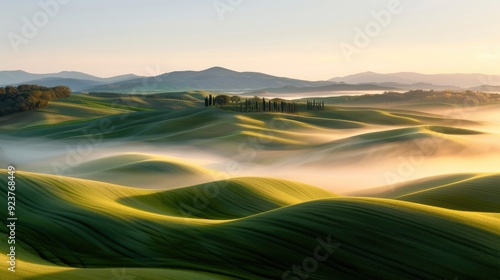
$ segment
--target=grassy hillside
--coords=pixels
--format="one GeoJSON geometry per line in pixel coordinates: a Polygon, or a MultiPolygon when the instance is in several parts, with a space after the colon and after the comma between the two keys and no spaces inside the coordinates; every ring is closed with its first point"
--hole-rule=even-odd
{"type": "Polygon", "coordinates": [[[138,111],[148,110],[149,109],[137,106],[126,106],[118,104],[113,104],[112,100],[108,100],[92,97],[85,95],[74,94],[69,97],[62,99],[55,100],[45,107],[39,110],[19,113],[2,117],[2,120],[5,120],[0,127],[1,130],[7,131],[15,128],[17,129],[22,128],[55,125],[66,122],[83,121],[89,120],[100,117],[138,111]]]}
{"type": "Polygon", "coordinates": [[[194,175],[210,171],[198,166],[197,166],[169,157],[136,153],[127,153],[96,159],[82,164],[74,168],[75,173],[82,174],[96,173],[113,172],[120,173],[153,174],[158,173],[171,175],[180,174],[194,175]]]}
{"type": "MultiPolygon", "coordinates": [[[[369,126],[395,126],[438,125],[442,126],[471,125],[479,124],[465,120],[451,120],[438,115],[428,114],[416,111],[391,109],[384,109],[369,107],[349,107],[331,106],[325,111],[302,112],[298,115],[281,115],[283,123],[279,123],[279,130],[274,127],[269,127],[269,122],[278,114],[272,113],[243,113],[203,108],[204,98],[211,92],[201,91],[183,91],[177,92],[157,93],[155,98],[132,96],[99,97],[82,94],[75,94],[67,98],[56,100],[40,110],[15,114],[2,117],[0,128],[1,132],[18,136],[32,137],[34,135],[43,137],[68,138],[81,137],[81,130],[86,127],[90,132],[103,121],[109,122],[116,127],[115,131],[106,133],[111,138],[123,136],[132,136],[146,132],[146,136],[165,132],[167,126],[173,129],[174,133],[183,130],[192,130],[200,127],[198,123],[207,128],[221,128],[236,121],[241,117],[256,120],[251,124],[255,127],[255,123],[265,122],[265,128],[282,133],[284,126],[288,131],[327,129],[350,129],[363,128],[369,126]]],[[[242,127],[228,126],[233,129],[222,130],[219,134],[230,137],[242,127]]],[[[177,137],[193,136],[187,131],[173,137],[166,135],[175,142],[177,137]]],[[[282,138],[288,139],[290,135],[284,134],[282,138]]],[[[257,132],[244,130],[248,134],[257,132]]],[[[299,143],[300,139],[291,138],[299,143]]]]}
{"type": "Polygon", "coordinates": [[[479,123],[473,121],[463,120],[458,121],[449,119],[442,116],[415,111],[391,109],[383,109],[372,107],[331,107],[325,111],[305,112],[304,115],[312,115],[320,117],[346,120],[378,125],[442,125],[447,126],[451,124],[459,123],[462,125],[476,125],[479,123]]]}
{"type": "Polygon", "coordinates": [[[198,165],[176,158],[155,155],[135,153],[126,153],[124,154],[113,155],[84,162],[66,172],[66,176],[97,180],[105,182],[141,188],[149,188],[164,189],[211,181],[215,178],[215,172],[198,165]]]}
{"type": "Polygon", "coordinates": [[[478,130],[464,129],[448,126],[428,125],[397,128],[386,128],[359,130],[355,133],[343,135],[334,132],[331,134],[341,136],[336,139],[313,145],[312,143],[305,149],[295,154],[296,160],[307,166],[320,168],[323,166],[340,167],[351,163],[354,169],[368,163],[382,165],[384,161],[394,162],[399,157],[405,157],[412,153],[416,153],[428,158],[441,157],[475,156],[482,152],[477,144],[479,137],[490,136],[478,130]]]}
{"type": "Polygon", "coordinates": [[[119,201],[129,206],[151,212],[167,215],[183,217],[191,217],[209,219],[233,219],[240,218],[311,200],[335,197],[335,195],[327,191],[304,184],[283,180],[260,178],[238,178],[234,179],[212,182],[185,188],[180,188],[152,194],[124,198],[119,201]]]}
{"type": "Polygon", "coordinates": [[[370,147],[379,144],[396,142],[398,143],[417,140],[423,138],[442,137],[443,141],[447,141],[450,146],[454,140],[459,138],[449,137],[444,138],[447,134],[448,136],[461,135],[471,135],[482,134],[482,132],[478,131],[441,126],[414,126],[416,127],[393,129],[381,131],[365,133],[354,136],[333,141],[320,146],[321,147],[329,147],[338,150],[352,150],[370,147]]]}
{"type": "Polygon", "coordinates": [[[495,174],[474,174],[458,174],[446,175],[422,179],[403,184],[392,189],[367,190],[365,194],[378,197],[389,198],[452,209],[467,211],[490,212],[500,213],[500,174],[495,174]]]}
{"type": "MultiPolygon", "coordinates": [[[[18,267],[20,275],[37,279],[65,279],[87,275],[112,279],[111,269],[127,268],[127,274],[137,276],[148,274],[153,280],[172,275],[172,279],[228,279],[279,279],[295,265],[309,265],[307,258],[322,258],[308,274],[309,279],[451,279],[494,279],[500,272],[500,224],[497,218],[470,212],[457,211],[408,202],[377,198],[339,198],[310,186],[286,181],[258,178],[241,178],[228,181],[226,187],[219,187],[219,193],[202,185],[166,191],[158,191],[130,188],[98,182],[22,172],[18,172],[16,189],[18,223],[16,230],[19,259],[24,262],[18,267]],[[180,201],[202,212],[203,216],[180,216],[175,213],[180,201]],[[206,196],[204,204],[200,195],[206,196]],[[79,269],[68,270],[71,266],[79,269]]],[[[6,243],[2,243],[0,260],[5,261],[6,243]]],[[[3,269],[0,275],[3,279],[13,276],[3,269]]],[[[2,210],[0,218],[7,218],[2,210]]],[[[6,200],[4,189],[0,194],[6,200]]],[[[226,183],[213,182],[219,186],[226,183]]]]}
{"type": "MultiPolygon", "coordinates": [[[[46,125],[40,126],[33,126],[17,131],[6,132],[7,135],[21,137],[46,137],[60,140],[69,138],[74,139],[86,139],[82,132],[83,128],[91,134],[97,133],[105,139],[117,139],[133,141],[167,142],[206,141],[221,142],[221,140],[239,142],[251,136],[273,135],[269,145],[279,146],[283,144],[287,147],[317,144],[314,137],[305,137],[304,132],[308,130],[308,134],[323,133],[333,130],[357,129],[369,127],[392,126],[427,126],[427,130],[437,130],[438,126],[446,127],[444,133],[449,134],[470,134],[475,132],[456,129],[449,127],[452,122],[448,119],[426,114],[393,110],[376,110],[369,108],[336,108],[328,111],[304,112],[300,116],[272,113],[243,113],[227,111],[214,108],[157,109],[153,110],[146,107],[139,109],[124,106],[128,111],[108,112],[110,104],[94,101],[95,97],[85,97],[80,100],[72,100],[73,104],[59,105],[59,113],[64,115],[62,107],[72,108],[76,106],[82,110],[82,115],[88,116],[86,121],[78,117],[78,109],[71,112],[73,120],[81,120],[77,122],[69,122],[45,121],[46,125]],[[97,115],[110,113],[103,118],[97,115]],[[107,124],[104,130],[102,123],[107,124]],[[80,102],[86,102],[84,107],[80,102]]],[[[19,125],[19,120],[3,128],[19,125]]],[[[473,124],[472,122],[460,121],[460,125],[473,124]]],[[[123,110],[120,106],[111,110],[123,110]]],[[[191,102],[183,99],[177,102],[191,102]]],[[[55,112],[47,115],[53,116],[55,112]]]]}
{"type": "Polygon", "coordinates": [[[352,127],[361,126],[340,120],[319,120],[314,118],[290,119],[285,115],[278,115],[270,113],[256,114],[239,114],[213,108],[205,109],[194,109],[146,111],[127,114],[114,115],[81,123],[71,123],[31,128],[6,134],[17,137],[43,137],[60,140],[67,139],[87,139],[86,135],[82,133],[83,129],[93,137],[98,138],[102,137],[107,140],[118,139],[126,141],[144,141],[158,143],[179,143],[186,144],[190,143],[211,142],[215,145],[223,143],[238,144],[252,136],[271,135],[271,139],[265,144],[276,147],[303,146],[310,143],[312,139],[303,133],[304,127],[322,131],[324,127],[333,127],[346,128],[346,124],[352,127]],[[102,123],[108,124],[103,130],[102,123]]]}
{"type": "Polygon", "coordinates": [[[8,131],[16,129],[32,127],[37,128],[41,128],[53,125],[57,126],[77,122],[81,123],[84,127],[86,122],[93,119],[115,115],[129,114],[135,112],[157,110],[175,110],[192,107],[197,107],[202,105],[202,99],[198,100],[200,93],[194,93],[194,97],[188,100],[165,98],[118,97],[116,98],[108,98],[91,96],[84,94],[74,94],[67,98],[55,100],[45,107],[38,110],[13,114],[1,117],[3,121],[0,127],[0,131],[8,131]]]}
{"type": "MultiPolygon", "coordinates": [[[[179,153],[192,152],[186,146],[200,150],[200,160],[212,159],[211,168],[223,168],[220,159],[264,166],[270,170],[260,170],[259,175],[284,172],[272,169],[283,162],[282,170],[291,165],[291,174],[309,162],[308,176],[326,172],[335,185],[337,166],[361,170],[370,164],[384,164],[380,159],[405,155],[421,142],[439,138],[429,157],[475,155],[476,140],[495,136],[484,132],[479,123],[462,120],[451,120],[441,116],[414,111],[365,107],[331,107],[326,111],[302,112],[298,115],[270,113],[244,113],[223,109],[202,107],[206,92],[161,93],[159,98],[124,96],[113,98],[78,95],[52,103],[41,111],[13,115],[0,124],[1,137],[16,137],[12,142],[33,139],[50,145],[25,148],[27,154],[46,146],[48,151],[37,156],[46,159],[48,171],[52,161],[68,163],[67,145],[75,149],[82,140],[103,138],[103,144],[71,168],[66,177],[24,172],[17,173],[16,206],[16,240],[18,264],[16,277],[31,279],[110,279],[118,278],[183,279],[495,279],[500,273],[500,198],[498,174],[460,174],[422,179],[391,188],[369,190],[350,197],[341,197],[310,185],[285,180],[257,177],[246,177],[217,181],[213,171],[177,158],[137,153],[118,153],[143,148],[178,149],[179,153]],[[300,266],[302,277],[286,273],[300,266]],[[249,159],[252,149],[259,150],[259,155],[249,159]],[[107,156],[95,159],[100,152],[105,152],[107,156]]],[[[7,263],[7,244],[0,244],[0,261],[7,263]]],[[[17,279],[6,270],[1,270],[0,279],[17,279]]],[[[6,187],[0,193],[0,200],[6,201],[6,187]]],[[[0,213],[0,219],[7,219],[5,208],[0,213]]],[[[0,184],[7,185],[5,176],[0,176],[0,184]]],[[[1,227],[0,232],[7,235],[7,227],[1,227]]]]}

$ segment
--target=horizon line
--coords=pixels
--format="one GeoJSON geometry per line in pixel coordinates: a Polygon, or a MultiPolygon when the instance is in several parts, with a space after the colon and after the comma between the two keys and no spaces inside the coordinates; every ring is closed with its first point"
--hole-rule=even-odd
{"type": "MultiPolygon", "coordinates": [[[[241,71],[235,70],[221,66],[214,66],[198,70],[189,69],[181,70],[176,70],[160,73],[162,74],[146,76],[148,75],[139,75],[132,72],[125,73],[109,76],[100,76],[87,72],[76,70],[63,70],[56,72],[31,72],[26,70],[20,69],[6,69],[0,70],[0,72],[10,72],[21,71],[30,74],[40,75],[49,74],[58,74],[66,72],[72,72],[84,74],[93,76],[99,78],[103,78],[103,79],[129,75],[134,75],[139,78],[144,77],[154,77],[175,72],[200,72],[208,70],[215,68],[221,68],[225,70],[241,73],[259,73],[277,77],[291,78],[287,76],[273,74],[269,74],[265,72],[255,71],[241,71]]],[[[368,70],[360,72],[355,72],[347,75],[339,76],[335,76],[331,78],[323,80],[312,80],[301,78],[293,78],[293,79],[309,81],[329,81],[330,79],[341,78],[359,74],[371,73],[376,74],[385,75],[407,73],[426,75],[475,75],[496,76],[500,76],[500,74],[496,74],[473,72],[466,73],[466,72],[431,73],[428,73],[412,71],[386,72],[378,72],[368,70]]]]}

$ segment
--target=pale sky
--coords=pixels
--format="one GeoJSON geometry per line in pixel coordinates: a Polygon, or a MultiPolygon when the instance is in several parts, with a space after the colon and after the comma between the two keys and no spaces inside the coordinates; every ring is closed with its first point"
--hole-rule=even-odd
{"type": "Polygon", "coordinates": [[[443,0],[210,0],[119,0],[22,0],[24,1],[0,1],[1,34],[0,47],[0,70],[23,70],[34,73],[60,72],[65,70],[80,71],[103,77],[132,73],[140,75],[152,75],[178,70],[200,70],[214,66],[220,66],[239,71],[257,71],[274,75],[313,80],[321,80],[366,71],[385,73],[407,71],[426,73],[471,73],[500,74],[500,0],[461,1],[443,0]],[[364,43],[355,45],[356,27],[363,31],[367,28],[370,33],[364,43]],[[391,17],[381,24],[374,21],[374,13],[380,12],[391,17]],[[348,60],[341,46],[349,46],[347,50],[353,51],[348,60]],[[396,4],[394,9],[387,9],[391,2],[396,4]],[[49,8],[42,7],[40,3],[50,3],[49,8]]]}

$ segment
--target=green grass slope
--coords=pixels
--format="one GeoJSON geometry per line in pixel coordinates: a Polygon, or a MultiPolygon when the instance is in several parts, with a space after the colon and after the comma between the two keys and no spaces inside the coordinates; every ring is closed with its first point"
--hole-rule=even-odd
{"type": "Polygon", "coordinates": [[[473,125],[479,123],[466,120],[453,120],[437,115],[424,113],[416,111],[408,110],[384,109],[368,107],[350,107],[336,106],[324,111],[305,112],[302,114],[331,119],[338,119],[363,123],[367,124],[384,125],[440,125],[447,126],[451,123],[459,123],[463,125],[473,125]]]}
{"type": "MultiPolygon", "coordinates": [[[[477,132],[447,128],[452,121],[448,119],[419,113],[411,111],[391,110],[378,110],[371,108],[352,108],[336,107],[327,111],[309,112],[303,112],[299,115],[290,115],[265,112],[257,113],[242,113],[214,108],[189,108],[190,106],[165,105],[171,102],[186,102],[202,106],[202,102],[193,97],[194,101],[174,99],[168,101],[162,106],[156,105],[155,109],[150,108],[149,102],[155,102],[156,98],[145,98],[133,102],[138,106],[116,105],[112,110],[127,110],[126,112],[120,111],[106,112],[105,121],[114,129],[101,132],[105,138],[131,137],[135,139],[165,140],[176,141],[189,139],[193,137],[196,139],[209,137],[214,138],[225,136],[229,137],[242,131],[248,131],[254,133],[265,133],[269,130],[274,131],[277,138],[288,139],[301,142],[301,138],[292,132],[302,132],[307,129],[318,130],[345,129],[362,128],[368,125],[401,126],[421,126],[426,125],[429,131],[450,134],[473,134],[477,132]]],[[[30,137],[34,135],[41,137],[48,137],[60,139],[68,138],[83,137],[81,132],[84,128],[90,131],[97,131],[102,130],[102,115],[101,120],[97,119],[88,120],[84,122],[55,124],[8,133],[14,136],[30,137]]],[[[72,97],[65,101],[67,106],[83,106],[81,110],[111,110],[113,99],[84,96],[72,97]]],[[[139,99],[136,97],[120,97],[119,100],[126,99],[139,99]]],[[[97,113],[88,114],[89,118],[97,117],[97,113]]],[[[78,109],[75,113],[75,118],[79,118],[78,109]]],[[[464,125],[472,122],[460,121],[464,125]]]]}
{"type": "Polygon", "coordinates": [[[91,96],[84,94],[74,94],[69,97],[56,100],[50,103],[42,109],[14,114],[1,117],[4,122],[0,126],[0,131],[6,131],[30,128],[43,128],[49,126],[56,126],[78,122],[84,122],[99,118],[115,115],[129,114],[135,112],[158,110],[178,110],[195,107],[201,107],[203,102],[194,97],[182,99],[162,98],[152,98],[129,96],[113,97],[101,97],[91,96]]]}
{"type": "Polygon", "coordinates": [[[176,158],[146,154],[136,153],[126,153],[124,154],[114,155],[96,159],[85,162],[73,168],[64,175],[75,177],[94,180],[123,185],[142,188],[153,188],[162,189],[183,186],[205,182],[212,181],[215,176],[215,172],[205,168],[176,158]]]}
{"type": "MultiPolygon", "coordinates": [[[[393,145],[390,150],[393,152],[400,148],[403,152],[411,149],[420,149],[418,141],[423,141],[427,139],[442,142],[439,148],[446,150],[466,150],[467,146],[465,144],[471,138],[466,138],[472,135],[479,135],[484,133],[480,131],[443,126],[413,126],[402,128],[392,129],[363,133],[353,136],[340,139],[317,145],[311,147],[321,154],[325,154],[329,153],[336,154],[340,152],[358,152],[372,148],[380,148],[388,144],[393,145]]],[[[372,150],[370,153],[373,158],[375,152],[372,150]]],[[[383,153],[387,153],[387,151],[379,150],[383,153]]]]}
{"type": "Polygon", "coordinates": [[[16,129],[31,127],[41,127],[49,125],[55,125],[66,122],[82,121],[105,116],[130,112],[122,106],[116,107],[97,105],[88,102],[97,102],[84,96],[74,95],[67,98],[59,99],[51,102],[44,108],[34,111],[30,111],[18,113],[1,117],[2,123],[0,126],[1,131],[18,130],[16,129]]]}
{"type": "MultiPolygon", "coordinates": [[[[206,272],[195,272],[187,270],[178,269],[130,268],[114,268],[110,269],[74,269],[61,272],[50,273],[45,275],[24,278],[30,280],[66,280],[70,279],[87,280],[103,279],[122,280],[147,279],[156,280],[161,280],[165,279],[172,280],[234,280],[238,278],[229,277],[206,272]]],[[[7,280],[10,278],[5,278],[3,279],[7,280]]]]}
{"type": "Polygon", "coordinates": [[[492,212],[500,213],[500,174],[487,174],[454,174],[423,179],[414,181],[395,187],[394,189],[372,194],[373,196],[389,198],[452,209],[465,211],[492,212]]]}
{"type": "MultiPolygon", "coordinates": [[[[24,265],[18,268],[24,276],[39,277],[33,279],[66,279],[89,270],[90,276],[100,268],[105,273],[114,268],[142,268],[146,278],[149,269],[188,270],[205,280],[214,276],[219,279],[294,279],[292,275],[286,276],[287,271],[299,268],[310,279],[454,279],[496,279],[500,272],[500,224],[496,218],[471,212],[457,211],[402,201],[373,198],[330,198],[303,202],[240,218],[222,220],[175,216],[138,207],[137,203],[152,203],[151,207],[157,208],[155,201],[163,202],[169,191],[163,192],[130,188],[98,182],[21,172],[17,176],[17,210],[16,245],[27,253],[18,256],[19,260],[26,258],[24,265]],[[124,199],[132,199],[132,206],[122,203],[124,199]],[[68,270],[69,266],[79,268],[80,272],[68,270]],[[29,267],[40,267],[36,271],[29,267]]],[[[250,191],[255,202],[264,198],[279,203],[282,191],[290,195],[282,204],[317,197],[317,190],[299,184],[258,178],[240,178],[229,188],[234,195],[226,195],[225,190],[220,191],[221,198],[213,197],[215,205],[232,202],[222,200],[238,200],[237,195],[250,191]]],[[[181,197],[193,197],[191,187],[172,191],[181,197]]],[[[6,246],[2,243],[0,261],[6,261],[6,246]]],[[[228,205],[224,209],[245,208],[240,204],[228,205]]],[[[11,275],[5,270],[0,272],[2,279],[11,275]]],[[[1,193],[3,201],[6,194],[4,189],[1,193]]],[[[203,186],[194,186],[200,190],[205,190],[203,186]]],[[[0,218],[6,219],[3,210],[0,218]]],[[[5,184],[5,177],[0,179],[5,184]]]]}
{"type": "MultiPolygon", "coordinates": [[[[256,114],[243,114],[211,108],[194,108],[179,110],[163,110],[129,113],[110,116],[81,123],[62,124],[28,129],[12,132],[7,134],[14,137],[42,137],[59,140],[70,139],[118,139],[126,141],[143,141],[155,143],[173,143],[188,144],[211,143],[218,146],[222,143],[238,144],[252,137],[260,137],[266,140],[266,145],[279,148],[290,147],[303,147],[311,143],[311,138],[303,133],[306,128],[324,132],[327,120],[321,120],[322,124],[316,125],[316,119],[303,118],[301,121],[289,120],[287,116],[270,113],[256,114]]],[[[332,125],[342,122],[332,120],[332,125]]]]}
{"type": "Polygon", "coordinates": [[[208,219],[232,219],[244,217],[311,200],[335,197],[332,193],[309,185],[283,180],[264,178],[237,178],[213,182],[151,194],[120,199],[119,201],[129,206],[146,211],[167,215],[183,217],[192,217],[208,219]]]}
{"type": "Polygon", "coordinates": [[[471,178],[476,175],[472,173],[460,173],[461,174],[438,175],[440,176],[427,177],[406,182],[393,186],[383,186],[354,192],[350,195],[355,196],[362,196],[382,198],[393,198],[415,192],[423,191],[437,186],[444,185],[471,178]]]}

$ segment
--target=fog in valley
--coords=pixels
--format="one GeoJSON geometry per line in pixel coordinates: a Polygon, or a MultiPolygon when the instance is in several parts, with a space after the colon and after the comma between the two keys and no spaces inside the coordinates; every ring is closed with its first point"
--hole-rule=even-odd
{"type": "MultiPolygon", "coordinates": [[[[1,165],[14,164],[18,170],[53,174],[91,179],[95,178],[78,169],[81,164],[92,164],[93,160],[126,154],[143,154],[151,157],[160,156],[209,170],[209,175],[198,178],[194,175],[151,174],[151,178],[145,179],[149,175],[122,174],[128,178],[139,176],[133,187],[155,188],[166,189],[233,177],[252,176],[274,177],[307,183],[339,193],[348,193],[362,189],[394,184],[419,178],[450,173],[495,172],[500,164],[500,144],[496,140],[500,131],[500,114],[496,105],[486,105],[462,110],[454,109],[447,116],[462,116],[475,122],[471,123],[455,119],[450,121],[450,127],[469,129],[483,134],[440,133],[435,131],[423,129],[412,131],[404,131],[394,141],[389,138],[379,142],[362,135],[379,131],[395,131],[404,127],[370,125],[365,128],[340,130],[336,129],[306,129],[293,131],[306,137],[311,145],[290,149],[281,149],[271,145],[273,139],[263,139],[249,135],[240,142],[226,142],[222,140],[209,144],[198,143],[184,144],[155,143],[108,140],[94,143],[84,138],[77,140],[53,140],[45,138],[17,138],[1,137],[1,165]]],[[[113,178],[120,175],[108,173],[108,177],[98,177],[105,181],[116,183],[113,178]]],[[[428,108],[415,108],[428,113],[438,113],[428,108]]],[[[113,162],[117,167],[128,162],[113,162]]],[[[91,170],[95,174],[100,170],[91,170]]]]}

